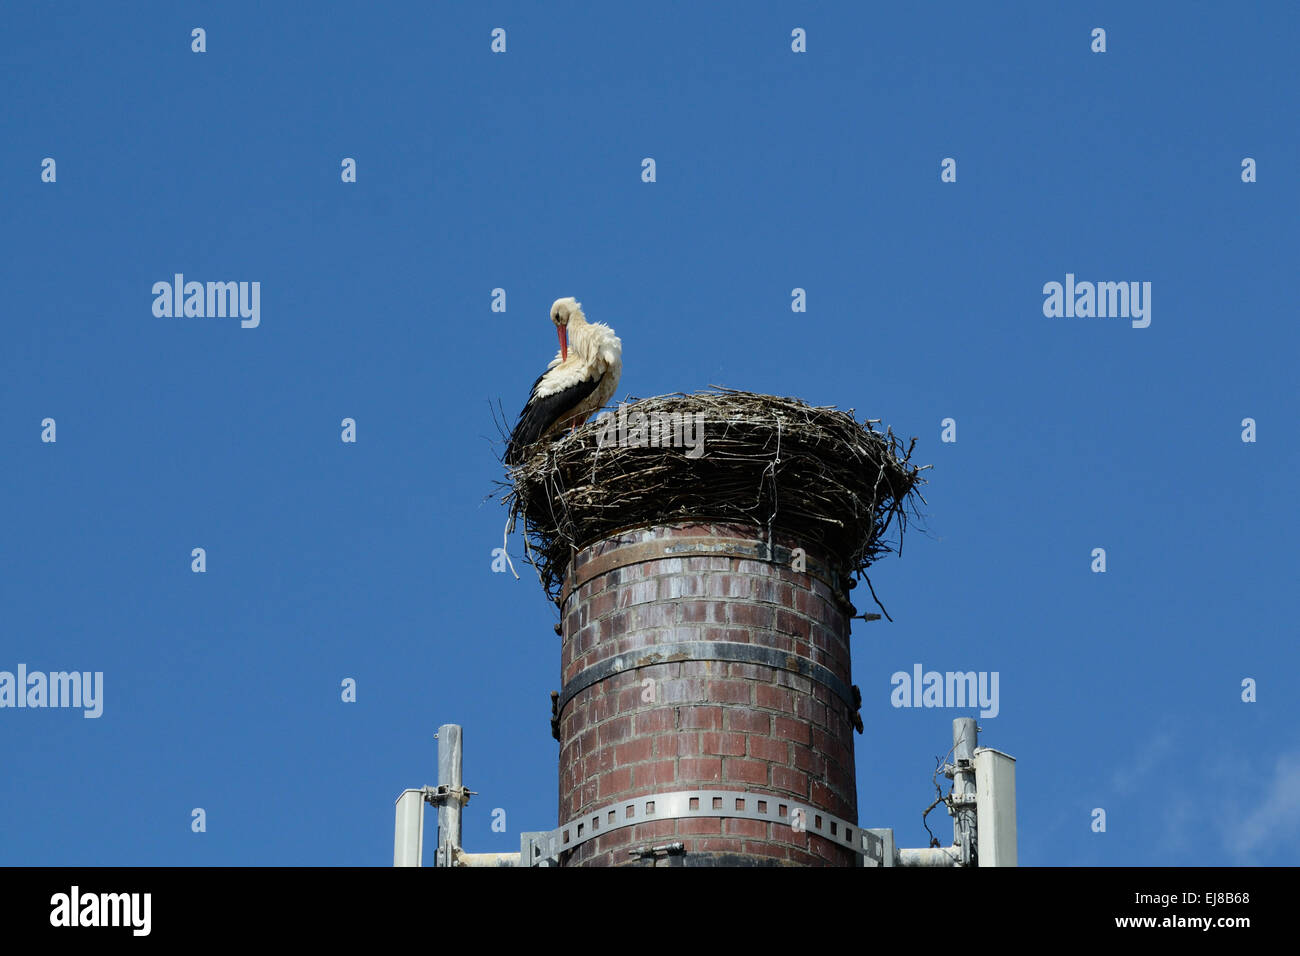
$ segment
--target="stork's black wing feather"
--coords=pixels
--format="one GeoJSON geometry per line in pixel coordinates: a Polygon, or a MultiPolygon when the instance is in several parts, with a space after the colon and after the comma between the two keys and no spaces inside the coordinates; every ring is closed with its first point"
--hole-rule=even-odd
{"type": "Polygon", "coordinates": [[[524,449],[539,440],[552,425],[594,392],[599,382],[598,378],[586,378],[568,388],[540,398],[534,395],[545,373],[534,384],[530,392],[531,397],[525,406],[511,435],[506,454],[506,464],[517,465],[522,458],[524,449]]]}

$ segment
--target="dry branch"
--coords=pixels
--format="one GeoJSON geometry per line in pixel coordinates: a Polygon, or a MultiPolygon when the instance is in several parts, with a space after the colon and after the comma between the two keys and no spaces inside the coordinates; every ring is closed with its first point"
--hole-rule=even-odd
{"type": "Polygon", "coordinates": [[[890,430],[877,432],[874,419],[859,423],[851,412],[809,405],[798,400],[715,387],[709,392],[667,395],[625,403],[627,415],[703,414],[703,456],[688,458],[686,448],[601,443],[606,424],[598,418],[558,440],[540,441],[500,485],[500,496],[509,508],[511,529],[520,521],[530,543],[529,556],[551,598],[559,596],[571,556],[579,549],[622,530],[679,521],[719,521],[754,525],[756,536],[769,539],[775,529],[823,546],[840,562],[845,573],[861,575],[880,555],[899,549],[910,512],[915,517],[922,469],[909,463],[915,439],[905,448],[890,430]]]}

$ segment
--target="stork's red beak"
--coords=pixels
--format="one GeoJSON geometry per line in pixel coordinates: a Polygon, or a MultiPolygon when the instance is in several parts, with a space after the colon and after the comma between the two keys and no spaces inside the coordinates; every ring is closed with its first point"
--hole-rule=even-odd
{"type": "Polygon", "coordinates": [[[567,326],[557,326],[557,334],[559,339],[562,357],[562,361],[566,361],[568,348],[567,341],[567,326]]]}

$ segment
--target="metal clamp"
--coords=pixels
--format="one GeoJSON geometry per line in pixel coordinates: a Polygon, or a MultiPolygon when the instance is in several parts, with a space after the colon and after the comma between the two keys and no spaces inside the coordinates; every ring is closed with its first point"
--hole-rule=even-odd
{"type": "Polygon", "coordinates": [[[439,785],[423,787],[426,802],[434,806],[439,806],[456,801],[462,806],[467,805],[471,796],[477,793],[462,786],[439,785]]]}
{"type": "Polygon", "coordinates": [[[850,687],[828,668],[810,659],[775,648],[745,643],[721,641],[700,641],[654,645],[641,651],[607,658],[583,670],[565,685],[559,697],[556,713],[560,713],[579,692],[599,682],[622,672],[661,664],[691,661],[718,661],[756,664],[805,676],[826,686],[846,703],[852,713],[857,707],[850,687]]]}
{"type": "Polygon", "coordinates": [[[628,854],[642,859],[673,855],[682,855],[686,850],[683,842],[675,842],[661,845],[629,849],[628,854]]]}
{"type": "Polygon", "coordinates": [[[703,818],[730,818],[756,820],[787,826],[796,832],[813,833],[860,856],[878,852],[879,837],[873,838],[857,825],[819,809],[808,807],[791,798],[772,794],[730,790],[688,790],[637,796],[611,804],[572,820],[553,831],[556,852],[569,851],[592,839],[621,828],[659,820],[703,818]]]}

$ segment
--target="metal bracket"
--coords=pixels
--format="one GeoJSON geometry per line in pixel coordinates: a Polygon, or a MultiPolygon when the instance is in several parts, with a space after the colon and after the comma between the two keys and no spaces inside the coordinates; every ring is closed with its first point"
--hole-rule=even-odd
{"type": "Polygon", "coordinates": [[[529,831],[521,833],[520,867],[554,867],[559,865],[557,831],[529,831]]]}
{"type": "Polygon", "coordinates": [[[427,786],[423,788],[426,802],[434,806],[438,806],[458,800],[461,806],[467,805],[471,796],[477,793],[462,786],[439,785],[437,786],[427,786]]]}
{"type": "Polygon", "coordinates": [[[786,796],[730,790],[688,790],[636,796],[611,804],[572,820],[551,832],[557,852],[565,852],[606,833],[629,826],[660,820],[722,817],[755,820],[780,824],[800,832],[814,833],[837,845],[861,855],[869,852],[864,832],[857,825],[786,796]]]}
{"type": "Polygon", "coordinates": [[[870,828],[863,831],[863,840],[865,851],[861,862],[863,867],[894,867],[896,863],[896,848],[893,828],[870,828]]]}
{"type": "Polygon", "coordinates": [[[657,846],[629,849],[628,854],[635,857],[642,858],[685,854],[685,847],[681,841],[657,846]]]}

